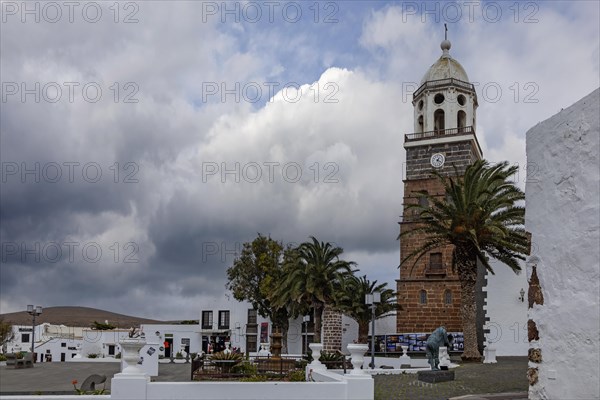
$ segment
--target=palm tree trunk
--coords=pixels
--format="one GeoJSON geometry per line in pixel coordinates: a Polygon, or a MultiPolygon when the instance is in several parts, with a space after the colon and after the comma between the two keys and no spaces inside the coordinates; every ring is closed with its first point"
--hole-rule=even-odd
{"type": "Polygon", "coordinates": [[[289,321],[287,311],[281,309],[271,315],[271,317],[274,327],[277,326],[282,334],[282,354],[288,354],[288,339],[289,321]]]}
{"type": "Polygon", "coordinates": [[[478,349],[476,314],[476,302],[475,297],[476,287],[477,269],[476,260],[463,260],[463,264],[458,266],[458,270],[461,283],[461,311],[464,341],[464,349],[461,357],[463,361],[481,362],[482,357],[478,349]]]}
{"type": "Polygon", "coordinates": [[[281,322],[282,343],[282,354],[288,354],[288,338],[289,322],[290,321],[286,320],[281,322]]]}
{"type": "Polygon", "coordinates": [[[314,306],[314,342],[317,343],[321,343],[322,316],[324,307],[325,306],[321,303],[316,303],[314,306]]]}
{"type": "Polygon", "coordinates": [[[369,325],[369,321],[364,321],[359,323],[358,330],[358,343],[365,344],[369,343],[368,342],[369,325]]]}

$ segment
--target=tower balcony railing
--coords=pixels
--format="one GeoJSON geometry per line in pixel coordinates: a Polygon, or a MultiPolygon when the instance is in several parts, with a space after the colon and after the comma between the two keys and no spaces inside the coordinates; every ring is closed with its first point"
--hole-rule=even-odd
{"type": "Polygon", "coordinates": [[[473,126],[466,126],[468,127],[452,128],[450,129],[436,130],[424,132],[405,134],[405,142],[411,142],[420,140],[437,138],[462,135],[471,134],[475,135],[475,130],[473,126]]]}
{"type": "Polygon", "coordinates": [[[436,89],[449,86],[455,86],[471,92],[475,93],[475,88],[473,84],[457,79],[451,78],[437,80],[427,81],[420,86],[413,94],[413,100],[420,95],[423,91],[428,90],[436,89]]]}

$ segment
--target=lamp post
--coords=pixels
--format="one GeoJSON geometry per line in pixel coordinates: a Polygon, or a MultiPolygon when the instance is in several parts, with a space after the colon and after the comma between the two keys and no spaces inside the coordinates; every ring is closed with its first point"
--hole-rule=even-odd
{"type": "Polygon", "coordinates": [[[305,343],[304,349],[307,355],[308,353],[308,334],[307,327],[308,323],[310,320],[310,315],[307,315],[303,316],[303,321],[305,337],[304,338],[304,345],[305,343]]]}
{"type": "Polygon", "coordinates": [[[35,362],[34,344],[35,342],[35,322],[36,316],[38,316],[42,314],[42,308],[43,307],[39,306],[28,305],[27,308],[27,313],[31,315],[32,317],[32,334],[31,338],[32,342],[31,344],[32,362],[35,362]]]}
{"type": "Polygon", "coordinates": [[[371,335],[371,362],[369,365],[373,370],[375,366],[374,358],[375,350],[375,314],[376,304],[381,302],[381,293],[376,291],[371,294],[365,294],[365,304],[370,306],[372,314],[372,319],[371,324],[372,322],[371,335]]]}

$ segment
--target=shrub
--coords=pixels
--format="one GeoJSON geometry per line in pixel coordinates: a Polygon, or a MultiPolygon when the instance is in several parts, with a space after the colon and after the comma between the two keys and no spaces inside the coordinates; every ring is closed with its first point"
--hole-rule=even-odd
{"type": "Polygon", "coordinates": [[[116,359],[120,359],[122,356],[121,352],[119,352],[119,353],[115,355],[115,357],[116,359]]]}
{"type": "Polygon", "coordinates": [[[304,370],[298,370],[296,371],[291,371],[288,375],[289,381],[294,382],[302,382],[306,381],[305,372],[304,370]]]}
{"type": "Polygon", "coordinates": [[[268,377],[264,375],[254,375],[240,379],[240,381],[245,382],[263,382],[268,381],[268,377]]]}
{"type": "Polygon", "coordinates": [[[258,372],[258,367],[248,362],[242,362],[240,363],[235,365],[231,368],[231,372],[236,374],[251,375],[256,375],[258,372]]]}
{"type": "Polygon", "coordinates": [[[5,355],[4,354],[0,354],[0,361],[7,361],[7,359],[5,355]]]}
{"type": "Polygon", "coordinates": [[[91,329],[96,330],[112,330],[116,328],[116,326],[111,324],[105,323],[100,323],[96,321],[94,321],[91,325],[91,329]]]}
{"type": "Polygon", "coordinates": [[[312,354],[312,350],[309,348],[307,351],[306,356],[305,354],[302,358],[308,362],[306,363],[311,363],[313,360],[312,354]]]}
{"type": "Polygon", "coordinates": [[[98,358],[98,354],[91,353],[87,355],[88,358],[93,359],[98,358]]]}
{"type": "Polygon", "coordinates": [[[183,359],[183,356],[181,352],[180,351],[176,353],[175,358],[178,359],[183,359]]]}
{"type": "Polygon", "coordinates": [[[308,363],[305,359],[301,359],[303,360],[297,360],[295,363],[295,367],[296,369],[300,369],[304,370],[308,363]]]}

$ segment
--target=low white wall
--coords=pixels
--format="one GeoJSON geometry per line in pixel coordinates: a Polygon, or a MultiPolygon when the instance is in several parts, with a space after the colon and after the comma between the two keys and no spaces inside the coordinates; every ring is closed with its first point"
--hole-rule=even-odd
{"type": "Polygon", "coordinates": [[[10,396],[0,396],[0,399],[5,400],[110,400],[112,396],[108,395],[40,395],[30,396],[12,395],[10,396]]]}
{"type": "Polygon", "coordinates": [[[147,386],[147,400],[165,400],[169,399],[192,400],[208,399],[213,400],[302,400],[314,398],[337,400],[346,399],[346,384],[341,382],[331,383],[306,383],[284,382],[277,383],[271,382],[232,382],[228,383],[210,382],[189,382],[184,383],[152,383],[147,386]]]}
{"type": "Polygon", "coordinates": [[[314,369],[309,366],[307,370],[313,382],[150,382],[146,376],[142,375],[135,376],[122,374],[115,375],[111,382],[112,400],[168,400],[172,399],[183,400],[292,400],[318,399],[339,400],[374,400],[374,380],[367,374],[356,376],[336,374],[325,369],[314,369]]]}
{"type": "Polygon", "coordinates": [[[374,380],[367,374],[361,376],[341,375],[325,369],[314,369],[307,367],[309,374],[314,382],[154,382],[150,383],[148,377],[143,375],[133,376],[116,375],[111,384],[112,396],[0,396],[1,400],[99,400],[103,399],[118,400],[203,400],[294,400],[317,399],[340,400],[374,400],[374,380]]]}

